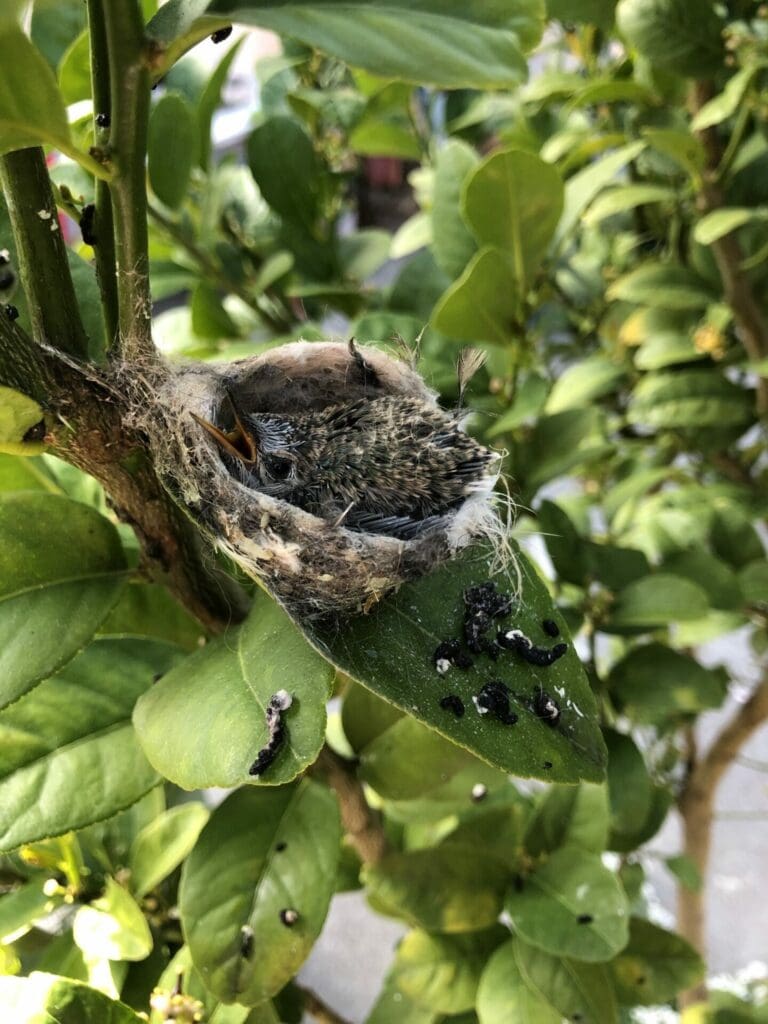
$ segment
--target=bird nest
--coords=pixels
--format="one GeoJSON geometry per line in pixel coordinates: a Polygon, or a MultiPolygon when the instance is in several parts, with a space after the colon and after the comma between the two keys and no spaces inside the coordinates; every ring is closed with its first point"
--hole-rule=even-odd
{"type": "MultiPolygon", "coordinates": [[[[461,434],[461,445],[475,447],[479,467],[458,501],[438,515],[428,515],[405,537],[363,527],[351,528],[343,509],[339,515],[309,510],[269,492],[234,463],[204,424],[230,431],[234,409],[248,422],[264,417],[302,423],[311,433],[313,418],[335,407],[400,397],[414,422],[407,443],[393,436],[392,460],[402,456],[406,467],[421,464],[419,419],[442,418],[450,431],[460,431],[456,415],[440,412],[435,396],[412,367],[374,347],[315,342],[295,342],[237,362],[148,369],[134,375],[130,386],[145,391],[137,425],[147,434],[158,473],[168,490],[213,542],[250,576],[260,581],[297,616],[315,618],[332,613],[354,614],[366,610],[392,588],[430,571],[480,535],[498,536],[504,531],[494,507],[492,494],[500,458],[461,434]]],[[[306,473],[322,474],[320,464],[307,468],[306,473]]],[[[453,458],[450,444],[442,453],[446,460],[453,458]]],[[[364,451],[365,437],[361,437],[357,452],[364,451]]]]}

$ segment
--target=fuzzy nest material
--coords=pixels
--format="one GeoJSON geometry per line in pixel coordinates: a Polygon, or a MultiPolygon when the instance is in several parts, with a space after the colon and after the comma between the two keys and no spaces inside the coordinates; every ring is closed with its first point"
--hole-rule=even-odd
{"type": "MultiPolygon", "coordinates": [[[[323,518],[244,483],[232,469],[219,446],[194,417],[229,429],[234,407],[246,415],[293,415],[323,411],[336,405],[391,396],[417,400],[430,412],[438,409],[436,398],[413,368],[375,348],[323,342],[297,342],[233,363],[132,369],[128,386],[140,390],[134,406],[140,409],[138,425],[147,435],[162,482],[219,549],[232,558],[248,575],[260,581],[297,616],[315,618],[332,613],[360,613],[402,582],[425,574],[480,535],[497,535],[503,530],[493,505],[492,491],[498,472],[498,458],[482,449],[489,464],[456,507],[438,517],[430,517],[430,525],[411,539],[347,528],[342,517],[323,518]]],[[[415,431],[409,448],[411,460],[419,440],[415,431]]]]}

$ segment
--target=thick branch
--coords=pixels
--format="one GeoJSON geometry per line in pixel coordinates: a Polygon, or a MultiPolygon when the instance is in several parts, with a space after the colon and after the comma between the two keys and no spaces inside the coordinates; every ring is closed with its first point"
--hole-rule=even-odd
{"type": "MultiPolygon", "coordinates": [[[[711,248],[721,276],[726,300],[733,312],[743,346],[751,361],[758,361],[768,356],[768,328],[762,309],[757,301],[748,277],[742,267],[744,256],[736,232],[731,232],[712,242],[711,248]]],[[[717,128],[711,127],[697,132],[704,148],[707,164],[698,198],[699,208],[706,213],[726,206],[725,196],[717,174],[724,156],[717,128]]],[[[710,81],[697,81],[692,84],[689,104],[693,116],[714,96],[714,87],[710,81]]],[[[762,415],[768,414],[768,381],[761,378],[758,387],[758,403],[762,415]]]]}
{"type": "Polygon", "coordinates": [[[31,148],[9,153],[0,158],[0,175],[15,239],[21,280],[29,307],[33,334],[36,340],[48,342],[61,350],[79,357],[85,357],[88,350],[88,341],[81,319],[70,271],[44,155],[42,148],[31,148]]]}
{"type": "Polygon", "coordinates": [[[155,352],[151,337],[151,303],[149,287],[148,241],[145,166],[151,83],[147,60],[144,28],[137,0],[100,0],[107,43],[110,81],[111,127],[109,155],[114,167],[114,177],[110,184],[115,239],[120,347],[122,355],[128,359],[155,358],[155,352]]]}
{"type": "MultiPolygon", "coordinates": [[[[723,775],[734,761],[743,745],[758,727],[768,719],[768,672],[748,700],[721,731],[704,756],[697,761],[692,760],[687,779],[678,799],[678,808],[682,817],[684,832],[684,853],[695,865],[702,879],[706,880],[710,857],[716,792],[723,775]]],[[[706,943],[705,886],[700,890],[696,891],[680,888],[678,899],[678,926],[680,933],[703,953],[706,943]]],[[[688,1005],[706,998],[706,987],[703,983],[683,995],[681,1004],[688,1005]]]]}
{"type": "Polygon", "coordinates": [[[304,997],[304,1009],[308,1013],[320,1024],[347,1024],[347,1021],[332,1009],[311,990],[300,986],[296,986],[304,997]]]}
{"type": "Polygon", "coordinates": [[[353,766],[325,745],[313,769],[318,772],[335,792],[339,801],[342,823],[345,832],[364,864],[375,864],[385,855],[388,845],[379,814],[368,805],[363,788],[356,776],[353,766]]]}

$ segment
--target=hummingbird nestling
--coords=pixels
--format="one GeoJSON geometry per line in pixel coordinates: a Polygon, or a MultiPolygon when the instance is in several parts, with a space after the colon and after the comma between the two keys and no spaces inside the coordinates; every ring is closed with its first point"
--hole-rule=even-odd
{"type": "Polygon", "coordinates": [[[332,404],[322,409],[291,413],[242,413],[229,395],[233,426],[227,431],[195,415],[196,419],[219,444],[227,468],[243,485],[288,502],[333,524],[349,529],[411,539],[437,525],[445,514],[455,510],[473,493],[490,489],[499,455],[483,447],[461,430],[459,411],[447,412],[417,397],[384,395],[332,404]]]}

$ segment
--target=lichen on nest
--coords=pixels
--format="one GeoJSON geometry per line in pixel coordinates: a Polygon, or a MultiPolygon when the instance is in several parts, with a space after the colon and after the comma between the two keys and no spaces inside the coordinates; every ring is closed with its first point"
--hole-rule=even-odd
{"type": "Polygon", "coordinates": [[[502,537],[506,526],[497,514],[493,492],[501,458],[463,433],[458,412],[445,412],[414,368],[374,347],[325,342],[295,342],[234,363],[129,368],[125,385],[135,390],[136,425],[146,434],[162,482],[217,546],[255,579],[261,580],[296,616],[314,618],[333,613],[362,612],[403,581],[423,575],[479,536],[502,537]]]}

